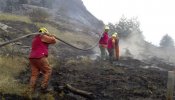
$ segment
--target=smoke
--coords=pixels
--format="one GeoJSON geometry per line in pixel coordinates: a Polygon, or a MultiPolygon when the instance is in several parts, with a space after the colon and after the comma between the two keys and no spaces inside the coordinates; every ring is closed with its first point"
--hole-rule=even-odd
{"type": "Polygon", "coordinates": [[[61,21],[65,23],[68,27],[69,26],[75,30],[80,31],[85,31],[85,33],[89,33],[86,31],[89,30],[92,32],[97,33],[101,28],[103,25],[104,24],[100,21],[90,13],[89,12],[84,5],[82,1],[83,0],[52,0],[52,9],[49,10],[52,11],[53,19],[57,21],[61,21]],[[70,25],[67,25],[68,24],[70,25]]]}
{"type": "Polygon", "coordinates": [[[119,42],[120,48],[120,56],[128,57],[132,57],[136,59],[143,60],[147,60],[152,58],[156,58],[161,59],[166,62],[169,63],[174,63],[175,61],[175,53],[173,53],[175,49],[173,48],[164,48],[158,47],[150,43],[146,42],[141,34],[139,34],[135,31],[136,32],[132,31],[134,32],[129,36],[128,37],[127,39],[120,39],[120,44],[119,42]]]}
{"type": "Polygon", "coordinates": [[[120,39],[119,46],[120,44],[120,55],[123,56],[127,56],[139,59],[143,59],[142,58],[140,55],[144,50],[145,41],[144,40],[142,35],[136,31],[134,31],[125,39],[120,39]]]}

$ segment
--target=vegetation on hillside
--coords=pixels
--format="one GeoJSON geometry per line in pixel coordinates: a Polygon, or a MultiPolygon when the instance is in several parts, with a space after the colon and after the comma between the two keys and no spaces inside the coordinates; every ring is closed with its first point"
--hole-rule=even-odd
{"type": "Polygon", "coordinates": [[[174,41],[172,37],[171,37],[167,34],[163,36],[160,42],[160,47],[164,48],[165,49],[173,49],[174,47],[174,41]]]}
{"type": "Polygon", "coordinates": [[[110,33],[116,32],[118,33],[120,38],[127,38],[133,35],[137,35],[136,34],[140,35],[140,38],[144,39],[143,34],[142,36],[142,32],[140,28],[140,24],[138,20],[136,19],[138,18],[131,18],[129,19],[123,16],[123,17],[120,18],[119,22],[118,22],[115,24],[109,23],[110,31],[110,33]]]}
{"type": "Polygon", "coordinates": [[[26,59],[19,57],[15,56],[15,58],[9,57],[0,56],[0,63],[1,61],[0,66],[1,67],[0,74],[0,93],[2,93],[7,94],[5,93],[14,94],[21,95],[21,93],[23,93],[27,86],[25,85],[27,84],[23,84],[19,83],[19,80],[15,78],[20,74],[21,71],[25,71],[25,67],[27,63],[26,59]]]}
{"type": "Polygon", "coordinates": [[[11,21],[15,22],[16,21],[23,22],[31,24],[32,22],[29,17],[26,16],[22,16],[8,13],[0,13],[0,21],[11,21]]]}

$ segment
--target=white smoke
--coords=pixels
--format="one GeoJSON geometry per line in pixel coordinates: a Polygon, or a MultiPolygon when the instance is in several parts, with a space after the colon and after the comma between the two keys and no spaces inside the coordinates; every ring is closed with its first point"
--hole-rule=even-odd
{"type": "Polygon", "coordinates": [[[150,43],[146,42],[142,36],[142,35],[136,33],[138,32],[133,32],[127,39],[120,39],[120,44],[119,42],[120,48],[120,56],[127,56],[142,60],[144,60],[149,59],[154,57],[162,59],[167,62],[170,63],[174,63],[175,61],[175,53],[173,53],[175,50],[175,49],[171,48],[168,48],[164,49],[156,46],[150,43]]]}
{"type": "Polygon", "coordinates": [[[145,41],[143,40],[143,36],[139,33],[136,31],[133,32],[129,35],[127,39],[120,39],[119,46],[120,44],[120,55],[123,56],[128,56],[139,59],[142,59],[140,55],[142,51],[143,53],[144,49],[145,48],[143,48],[145,44],[145,41]]]}

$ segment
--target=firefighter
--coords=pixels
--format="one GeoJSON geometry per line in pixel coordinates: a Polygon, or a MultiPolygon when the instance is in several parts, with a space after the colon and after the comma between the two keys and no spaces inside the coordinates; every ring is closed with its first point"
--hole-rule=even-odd
{"type": "Polygon", "coordinates": [[[119,58],[119,37],[117,33],[113,33],[116,35],[115,42],[115,53],[114,51],[115,55],[115,58],[118,62],[119,58]]]}
{"type": "Polygon", "coordinates": [[[108,45],[107,49],[108,47],[109,59],[111,63],[115,60],[119,60],[119,39],[117,33],[113,33],[111,37],[110,37],[108,41],[108,45]]]}
{"type": "Polygon", "coordinates": [[[103,34],[99,42],[99,46],[101,53],[101,58],[102,60],[106,60],[107,56],[107,47],[108,39],[108,35],[109,27],[107,26],[105,26],[105,29],[103,34]]]}
{"type": "Polygon", "coordinates": [[[30,79],[29,90],[31,93],[34,92],[36,84],[36,82],[40,73],[42,73],[43,77],[43,79],[41,83],[41,92],[47,92],[48,90],[48,84],[52,71],[52,69],[48,61],[48,46],[51,44],[55,44],[56,42],[55,36],[50,34],[49,33],[47,29],[45,28],[41,28],[39,29],[39,33],[42,33],[40,34],[35,36],[32,41],[32,47],[29,57],[29,59],[31,67],[31,75],[30,79]]]}

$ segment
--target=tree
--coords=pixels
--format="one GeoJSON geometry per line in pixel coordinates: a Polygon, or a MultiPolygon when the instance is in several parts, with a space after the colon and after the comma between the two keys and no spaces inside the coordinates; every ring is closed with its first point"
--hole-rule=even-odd
{"type": "Polygon", "coordinates": [[[114,25],[111,23],[108,24],[110,28],[110,32],[109,33],[117,32],[121,38],[126,38],[131,35],[134,34],[139,34],[143,39],[142,32],[140,29],[140,24],[138,20],[136,19],[138,18],[134,18],[128,19],[123,16],[119,21],[119,22],[114,25]]]}
{"type": "Polygon", "coordinates": [[[159,47],[166,48],[174,48],[174,40],[167,34],[163,36],[161,40],[159,45],[161,46],[159,47]]]}

